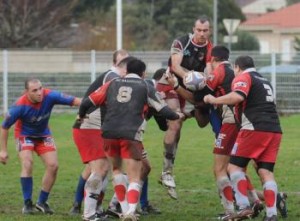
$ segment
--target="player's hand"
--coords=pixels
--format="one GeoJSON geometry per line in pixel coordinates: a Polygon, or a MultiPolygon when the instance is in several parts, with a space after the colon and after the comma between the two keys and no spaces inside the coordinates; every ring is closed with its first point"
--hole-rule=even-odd
{"type": "Polygon", "coordinates": [[[175,88],[178,87],[178,83],[179,85],[177,77],[169,71],[169,67],[166,71],[165,75],[165,79],[168,81],[169,85],[175,88]]]}
{"type": "Polygon", "coordinates": [[[180,112],[175,112],[179,115],[179,119],[183,121],[186,119],[186,115],[184,113],[180,112]]]}
{"type": "Polygon", "coordinates": [[[204,96],[203,100],[205,103],[214,104],[215,102],[216,97],[215,99],[215,97],[209,94],[209,95],[204,96]]]}
{"type": "Polygon", "coordinates": [[[87,113],[84,117],[80,117],[78,114],[76,117],[76,121],[79,123],[83,123],[84,119],[88,119],[89,117],[89,116],[87,113]]]}
{"type": "Polygon", "coordinates": [[[6,164],[8,160],[8,155],[7,151],[0,151],[0,161],[2,164],[6,164]]]}

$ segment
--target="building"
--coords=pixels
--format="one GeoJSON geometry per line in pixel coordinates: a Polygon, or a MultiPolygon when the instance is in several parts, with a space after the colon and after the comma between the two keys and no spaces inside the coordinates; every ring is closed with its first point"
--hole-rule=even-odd
{"type": "Polygon", "coordinates": [[[286,6],[286,0],[235,0],[236,4],[241,8],[241,10],[247,19],[251,19],[255,17],[260,16],[264,14],[269,12],[278,10],[286,6]]]}
{"type": "Polygon", "coordinates": [[[296,53],[294,48],[295,36],[300,37],[300,19],[298,19],[300,12],[300,2],[292,5],[285,7],[277,11],[267,13],[262,15],[258,17],[253,18],[246,21],[239,26],[239,29],[242,30],[251,32],[259,40],[261,53],[271,53],[273,52],[282,54],[282,62],[289,62],[296,53]]]}

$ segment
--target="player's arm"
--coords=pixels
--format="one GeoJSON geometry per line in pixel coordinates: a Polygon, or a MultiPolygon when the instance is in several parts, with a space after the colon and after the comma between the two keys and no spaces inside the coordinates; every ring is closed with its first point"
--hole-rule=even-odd
{"type": "Polygon", "coordinates": [[[211,62],[207,62],[206,65],[205,72],[204,72],[206,76],[212,73],[213,70],[211,62]]]}
{"type": "Polygon", "coordinates": [[[6,164],[8,159],[7,144],[8,137],[9,133],[9,129],[8,129],[1,127],[0,132],[0,161],[2,164],[6,164]]]}
{"type": "Polygon", "coordinates": [[[169,120],[175,120],[180,119],[185,117],[184,114],[180,113],[177,113],[171,110],[165,102],[161,97],[159,93],[156,91],[154,87],[148,84],[147,85],[148,95],[147,102],[150,108],[151,107],[155,109],[155,110],[158,114],[159,115],[169,120]]]}
{"type": "Polygon", "coordinates": [[[94,104],[90,99],[89,97],[85,98],[84,98],[81,103],[79,107],[78,115],[79,119],[77,120],[79,120],[85,117],[87,112],[90,107],[94,106],[94,104]]]}
{"type": "Polygon", "coordinates": [[[183,54],[178,52],[177,53],[173,53],[171,56],[171,68],[172,72],[173,72],[178,76],[182,78],[184,78],[188,73],[188,71],[181,66],[181,63],[183,58],[183,54]]]}
{"type": "Polygon", "coordinates": [[[89,97],[83,99],[79,108],[79,112],[78,113],[80,119],[86,117],[86,114],[89,108],[93,106],[99,106],[103,104],[105,102],[106,98],[106,93],[111,81],[109,81],[100,87],[95,91],[89,95],[89,97]]]}
{"type": "Polygon", "coordinates": [[[195,103],[194,99],[193,98],[193,93],[180,86],[176,77],[172,74],[168,72],[165,75],[165,79],[167,79],[168,83],[173,87],[175,91],[179,94],[186,100],[193,104],[195,103]]]}
{"type": "Polygon", "coordinates": [[[230,93],[223,96],[218,97],[214,97],[214,96],[209,94],[204,97],[204,101],[205,103],[209,103],[214,105],[225,104],[230,105],[234,105],[239,103],[243,101],[244,101],[245,97],[242,94],[235,91],[231,92],[230,93]]]}

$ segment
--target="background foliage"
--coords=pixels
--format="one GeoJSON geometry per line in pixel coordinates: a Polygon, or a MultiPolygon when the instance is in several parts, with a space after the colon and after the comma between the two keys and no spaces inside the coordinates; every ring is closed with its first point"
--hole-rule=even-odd
{"type": "MultiPolygon", "coordinates": [[[[67,47],[79,50],[114,50],[116,43],[116,1],[106,0],[97,1],[91,0],[31,0],[0,0],[0,48],[54,48],[67,47]]],[[[123,0],[123,44],[125,49],[132,50],[168,50],[174,38],[186,33],[191,32],[195,19],[201,15],[206,15],[211,18],[213,14],[213,0],[199,0],[189,1],[173,0],[123,0]]],[[[225,18],[235,18],[245,20],[244,16],[234,0],[218,0],[218,27],[219,43],[222,43],[223,36],[227,34],[221,21],[225,18]]],[[[243,43],[235,46],[240,50],[245,49],[253,49],[253,45],[244,40],[243,43]],[[243,48],[239,48],[241,44],[243,48]]],[[[247,38],[254,38],[250,33],[247,38]]]]}

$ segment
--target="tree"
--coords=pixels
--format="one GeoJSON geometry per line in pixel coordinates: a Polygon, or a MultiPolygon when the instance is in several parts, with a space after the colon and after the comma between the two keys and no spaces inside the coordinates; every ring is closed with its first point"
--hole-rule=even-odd
{"type": "Polygon", "coordinates": [[[237,31],[238,41],[237,43],[232,44],[232,50],[243,51],[259,51],[260,47],[259,42],[255,36],[248,32],[244,31],[237,31]]]}
{"type": "Polygon", "coordinates": [[[0,47],[5,48],[34,47],[42,47],[55,46],[67,36],[63,36],[66,29],[70,29],[70,23],[72,12],[78,0],[2,0],[0,2],[0,47]]]}

